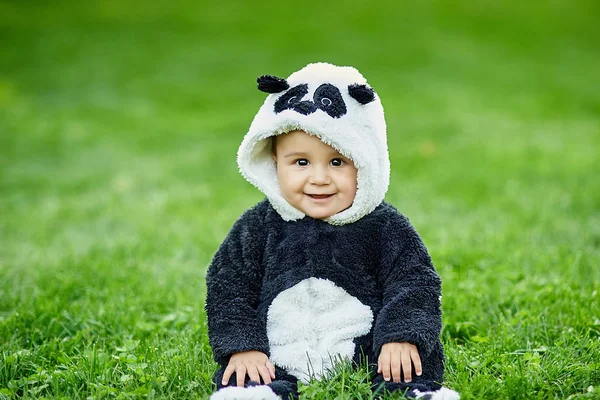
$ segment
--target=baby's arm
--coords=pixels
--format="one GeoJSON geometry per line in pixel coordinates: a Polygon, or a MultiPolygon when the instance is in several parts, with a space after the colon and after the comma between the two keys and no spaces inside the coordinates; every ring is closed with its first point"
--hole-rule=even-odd
{"type": "Polygon", "coordinates": [[[422,373],[421,360],[416,346],[412,344],[404,342],[404,343],[391,342],[383,345],[378,360],[378,373],[381,373],[386,381],[390,381],[390,379],[397,383],[401,382],[401,370],[404,374],[404,382],[409,383],[412,379],[412,365],[414,365],[414,372],[419,377],[422,373]]]}
{"type": "MultiPolygon", "coordinates": [[[[426,248],[416,231],[405,217],[397,214],[390,216],[382,231],[381,252],[378,280],[383,292],[382,307],[378,314],[374,328],[374,350],[377,355],[386,358],[392,355],[382,355],[385,346],[394,343],[410,343],[418,348],[418,353],[421,358],[427,358],[438,345],[441,328],[441,281],[434,268],[426,248]]],[[[392,368],[392,360],[390,359],[388,368],[392,368]]],[[[396,357],[395,366],[398,362],[396,357]]]]}
{"type": "Polygon", "coordinates": [[[244,352],[234,353],[231,357],[223,375],[222,384],[227,386],[233,373],[236,372],[236,385],[243,388],[246,374],[253,381],[260,383],[261,376],[264,384],[269,384],[275,377],[275,369],[273,365],[269,360],[266,354],[258,351],[246,351],[244,352]]]}
{"type": "Polygon", "coordinates": [[[269,347],[265,323],[260,320],[257,309],[259,301],[262,278],[262,256],[264,249],[264,207],[262,203],[248,211],[238,219],[215,255],[208,270],[206,281],[207,285],[206,309],[209,338],[215,360],[222,366],[227,366],[233,354],[256,350],[269,356],[269,347]]]}

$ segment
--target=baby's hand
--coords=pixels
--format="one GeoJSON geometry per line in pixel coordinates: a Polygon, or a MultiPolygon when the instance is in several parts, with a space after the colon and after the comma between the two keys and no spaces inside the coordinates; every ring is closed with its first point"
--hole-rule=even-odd
{"type": "Polygon", "coordinates": [[[228,365],[225,370],[223,375],[222,384],[227,385],[231,376],[235,371],[237,379],[237,386],[243,387],[246,374],[253,381],[260,383],[260,378],[262,377],[264,384],[269,384],[275,377],[275,368],[264,353],[257,351],[246,351],[244,352],[234,353],[230,358],[228,365]]]}
{"type": "Polygon", "coordinates": [[[403,372],[405,383],[411,382],[412,378],[412,368],[411,361],[414,366],[416,375],[420,376],[422,372],[421,360],[416,346],[409,343],[401,343],[391,342],[383,345],[378,360],[378,373],[382,373],[385,380],[389,381],[391,376],[396,383],[401,382],[401,369],[403,372]]]}

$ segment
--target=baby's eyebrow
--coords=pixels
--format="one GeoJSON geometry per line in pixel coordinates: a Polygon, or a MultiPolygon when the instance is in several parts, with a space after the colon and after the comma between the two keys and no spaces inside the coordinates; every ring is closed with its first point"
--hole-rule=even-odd
{"type": "Polygon", "coordinates": [[[293,152],[289,153],[288,152],[285,156],[284,154],[284,158],[295,157],[302,156],[306,156],[306,153],[298,152],[293,152]]]}
{"type": "MultiPolygon", "coordinates": [[[[284,158],[295,157],[308,157],[307,153],[294,151],[296,152],[291,152],[286,154],[283,156],[284,158]]],[[[332,150],[329,155],[334,158],[348,158],[338,152],[334,150],[332,150]]]]}

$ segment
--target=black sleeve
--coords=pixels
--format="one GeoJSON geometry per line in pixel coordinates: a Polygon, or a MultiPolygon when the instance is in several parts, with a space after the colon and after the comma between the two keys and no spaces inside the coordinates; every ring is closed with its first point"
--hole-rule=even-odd
{"type": "Polygon", "coordinates": [[[378,356],[382,345],[391,342],[408,342],[416,345],[423,357],[427,355],[433,350],[440,338],[441,326],[441,280],[434,268],[426,248],[415,229],[405,217],[395,212],[390,217],[382,231],[380,261],[380,269],[378,273],[379,284],[383,287],[382,309],[377,316],[374,329],[374,354],[378,356]]]}
{"type": "Polygon", "coordinates": [[[215,360],[222,365],[227,364],[231,354],[242,351],[257,350],[270,355],[265,325],[258,319],[257,310],[263,273],[262,259],[265,242],[264,219],[266,204],[263,202],[245,212],[235,223],[215,255],[208,269],[206,280],[207,288],[207,296],[205,308],[208,322],[208,333],[215,360]]]}

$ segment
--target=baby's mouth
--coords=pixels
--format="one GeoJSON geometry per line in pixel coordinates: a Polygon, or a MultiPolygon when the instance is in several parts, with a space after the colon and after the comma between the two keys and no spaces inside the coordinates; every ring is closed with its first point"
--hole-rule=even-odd
{"type": "Polygon", "coordinates": [[[334,195],[335,194],[306,194],[310,197],[314,199],[325,199],[330,197],[334,195]]]}

